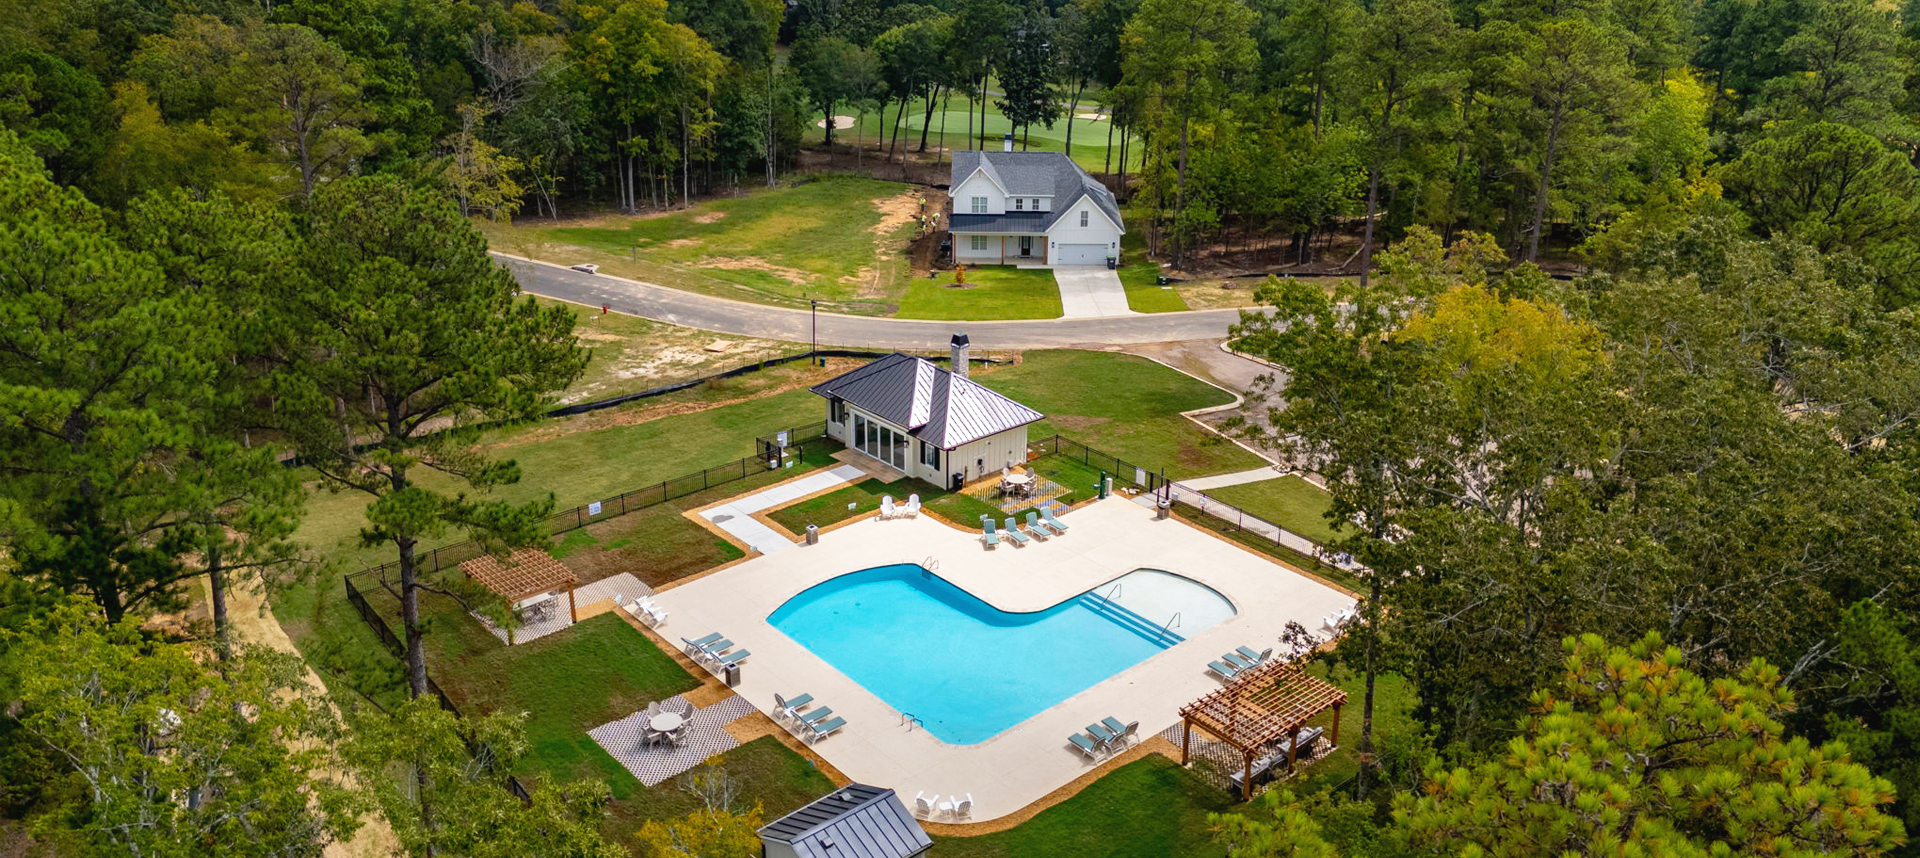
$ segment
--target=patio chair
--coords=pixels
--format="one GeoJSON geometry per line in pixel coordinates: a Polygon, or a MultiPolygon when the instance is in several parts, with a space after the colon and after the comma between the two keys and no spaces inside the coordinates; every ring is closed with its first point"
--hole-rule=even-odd
{"type": "Polygon", "coordinates": [[[750,656],[750,651],[745,649],[738,649],[721,656],[716,656],[713,660],[713,668],[717,672],[727,667],[740,663],[750,656]]]}
{"type": "Polygon", "coordinates": [[[797,710],[811,702],[813,697],[809,692],[790,699],[784,698],[779,694],[775,692],[774,697],[776,704],[776,714],[797,720],[799,716],[797,710]]]}
{"type": "Polygon", "coordinates": [[[833,710],[829,707],[820,707],[802,715],[797,715],[797,719],[802,726],[810,727],[825,720],[832,715],[833,710]]]}
{"type": "Polygon", "coordinates": [[[1222,659],[1233,665],[1241,671],[1248,670],[1256,665],[1253,661],[1242,656],[1235,652],[1230,652],[1222,654],[1222,659]]]}
{"type": "Polygon", "coordinates": [[[1337,632],[1357,617],[1357,605],[1349,605],[1327,616],[1323,621],[1325,627],[1332,631],[1337,632]]]}
{"type": "Polygon", "coordinates": [[[920,497],[916,494],[910,494],[901,513],[908,517],[917,517],[921,507],[920,497]]]}
{"type": "Polygon", "coordinates": [[[1109,730],[1101,724],[1095,723],[1085,726],[1085,733],[1096,741],[1101,749],[1105,751],[1111,751],[1115,741],[1119,736],[1118,732],[1109,730]]]}
{"type": "Polygon", "coordinates": [[[696,640],[682,637],[686,654],[692,656],[697,655],[706,646],[722,639],[722,634],[715,632],[702,637],[696,640]]]}
{"type": "Polygon", "coordinates": [[[1060,533],[1064,534],[1069,527],[1057,519],[1049,507],[1043,505],[1037,509],[1041,516],[1049,526],[1060,533]]]}
{"type": "Polygon", "coordinates": [[[973,804],[970,792],[963,797],[950,797],[949,803],[944,803],[940,806],[952,819],[961,819],[970,818],[973,804]]]}
{"type": "Polygon", "coordinates": [[[883,495],[880,505],[879,512],[879,518],[886,519],[894,517],[896,513],[894,502],[890,495],[883,495]]]}
{"type": "Polygon", "coordinates": [[[922,791],[916,794],[914,801],[915,815],[923,819],[931,819],[935,813],[939,798],[937,794],[928,794],[922,791]]]}
{"type": "Polygon", "coordinates": [[[1019,530],[1015,518],[1011,517],[1006,517],[1004,525],[1006,535],[1013,539],[1017,546],[1026,546],[1031,540],[1029,536],[1019,530]]]}
{"type": "Polygon", "coordinates": [[[810,742],[817,742],[826,738],[846,725],[846,720],[836,717],[824,723],[810,728],[810,742]]]}
{"type": "MultiPolygon", "coordinates": [[[[1131,743],[1136,743],[1140,740],[1138,734],[1140,722],[1136,720],[1127,723],[1120,731],[1120,743],[1124,746],[1131,743]]],[[[1119,724],[1115,719],[1109,718],[1104,720],[1110,727],[1119,724]]]]}
{"type": "Polygon", "coordinates": [[[645,716],[649,718],[656,715],[661,714],[662,710],[661,705],[657,700],[649,703],[644,711],[645,716]]]}
{"type": "Polygon", "coordinates": [[[1026,529],[1030,532],[1050,538],[1058,533],[1039,519],[1037,512],[1029,510],[1026,515],[1026,529]]]}
{"type": "Polygon", "coordinates": [[[982,525],[982,538],[987,548],[993,548],[1000,544],[994,520],[986,514],[982,514],[980,518],[982,525]]]}
{"type": "Polygon", "coordinates": [[[1224,680],[1230,680],[1241,671],[1237,668],[1232,666],[1222,661],[1216,661],[1209,662],[1208,668],[1212,672],[1224,680]]]}
{"type": "Polygon", "coordinates": [[[1273,648],[1268,648],[1261,652],[1257,652],[1245,646],[1240,646],[1235,648],[1237,653],[1251,661],[1255,664],[1263,663],[1270,658],[1273,652],[1273,648]]]}
{"type": "Polygon", "coordinates": [[[1098,761],[1100,753],[1101,746],[1093,740],[1079,733],[1075,733],[1069,736],[1069,742],[1085,757],[1091,761],[1098,761]]]}
{"type": "Polygon", "coordinates": [[[683,720],[691,720],[696,712],[695,708],[691,702],[683,698],[676,706],[670,703],[668,704],[669,710],[681,716],[683,720]]]}
{"type": "Polygon", "coordinates": [[[734,645],[730,639],[722,639],[701,647],[695,657],[697,661],[712,661],[717,659],[734,645]]]}

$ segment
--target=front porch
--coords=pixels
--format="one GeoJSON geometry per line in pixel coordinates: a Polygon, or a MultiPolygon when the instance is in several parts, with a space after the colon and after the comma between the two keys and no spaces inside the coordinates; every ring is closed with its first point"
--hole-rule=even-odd
{"type": "Polygon", "coordinates": [[[954,261],[959,264],[1011,264],[1026,267],[1049,266],[1047,234],[1039,232],[1026,233],[954,233],[954,261]],[[985,239],[981,243],[974,239],[985,239]]]}

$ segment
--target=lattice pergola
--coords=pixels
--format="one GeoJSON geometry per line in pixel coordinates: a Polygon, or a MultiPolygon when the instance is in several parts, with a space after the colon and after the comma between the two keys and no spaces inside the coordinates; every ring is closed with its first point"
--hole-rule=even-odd
{"type": "Polygon", "coordinates": [[[1252,798],[1253,760],[1281,739],[1288,739],[1287,772],[1293,772],[1300,731],[1315,717],[1331,709],[1334,714],[1329,744],[1338,746],[1339,712],[1348,697],[1342,689],[1307,673],[1297,664],[1272,660],[1238,674],[1221,687],[1183,707],[1182,765],[1189,763],[1192,730],[1197,726],[1240,752],[1244,775],[1242,782],[1243,800],[1252,798]]]}
{"type": "Polygon", "coordinates": [[[571,620],[577,622],[577,607],[574,601],[574,590],[579,584],[577,575],[558,561],[542,551],[521,549],[503,559],[488,554],[462,563],[459,568],[465,575],[513,605],[525,599],[566,588],[571,620]]]}

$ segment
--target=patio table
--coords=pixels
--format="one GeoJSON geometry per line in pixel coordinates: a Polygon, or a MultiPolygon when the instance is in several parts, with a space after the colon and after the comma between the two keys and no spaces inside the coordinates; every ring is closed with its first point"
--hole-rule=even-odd
{"type": "Polygon", "coordinates": [[[678,729],[685,723],[681,715],[674,713],[664,712],[653,716],[649,719],[649,725],[654,731],[662,733],[669,733],[678,729]]]}

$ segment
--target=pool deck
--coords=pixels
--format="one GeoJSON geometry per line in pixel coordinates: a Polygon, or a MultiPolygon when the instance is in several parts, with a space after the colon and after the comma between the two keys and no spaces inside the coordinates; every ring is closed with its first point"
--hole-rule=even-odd
{"type": "Polygon", "coordinates": [[[1063,514],[1069,533],[1019,548],[1004,540],[997,549],[985,550],[979,538],[930,519],[863,520],[825,533],[820,544],[757,557],[660,592],[654,599],[673,614],[660,633],[670,641],[719,631],[750,652],[737,691],[755,707],[770,713],[774,695],[808,694],[848,722],[842,730],[812,747],[823,757],[856,781],[890,787],[906,797],[924,790],[945,796],[971,793],[975,803],[971,821],[981,822],[1018,812],[1094,767],[1068,745],[1067,736],[1106,716],[1140,721],[1142,739],[1178,723],[1178,708],[1220,685],[1205,665],[1236,646],[1272,647],[1290,619],[1323,636],[1322,618],[1355,601],[1351,595],[1177,519],[1156,520],[1152,511],[1118,497],[1063,514]],[[974,746],[947,745],[923,730],[902,724],[898,711],[766,622],[769,614],[798,592],[840,574],[893,563],[936,563],[938,574],[1004,612],[1040,611],[1141,567],[1185,575],[1218,591],[1234,603],[1238,614],[974,746]]]}

